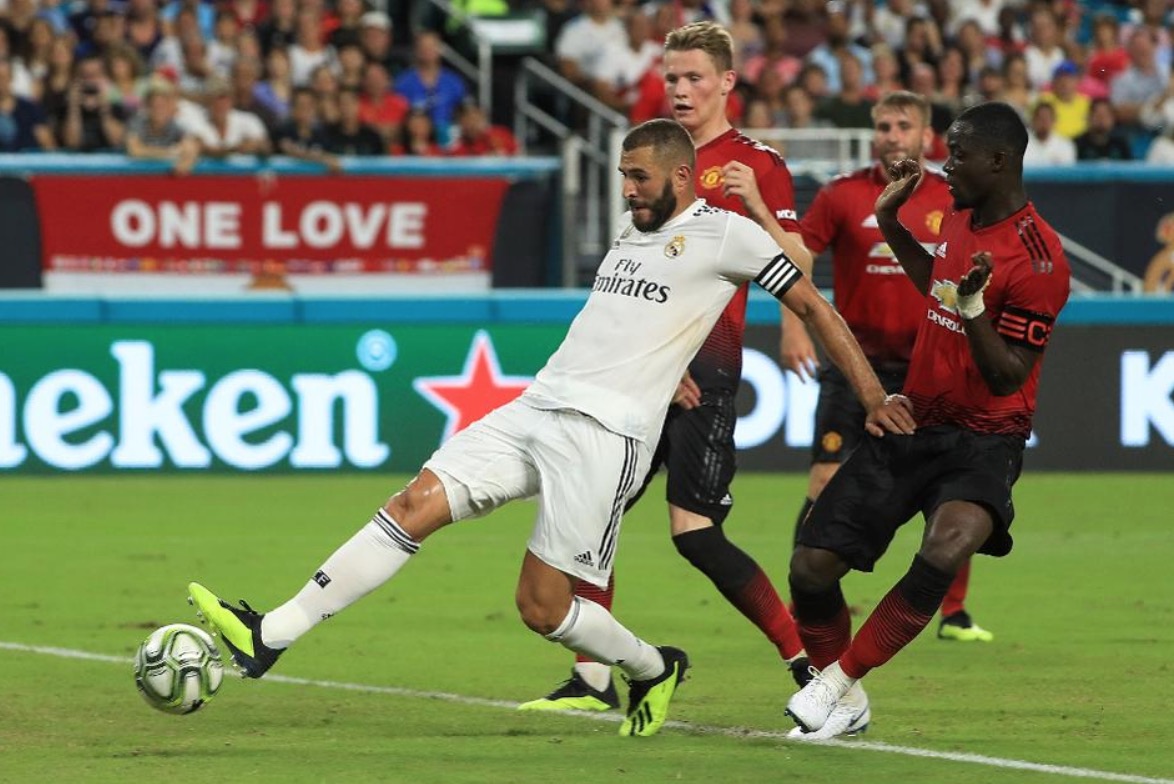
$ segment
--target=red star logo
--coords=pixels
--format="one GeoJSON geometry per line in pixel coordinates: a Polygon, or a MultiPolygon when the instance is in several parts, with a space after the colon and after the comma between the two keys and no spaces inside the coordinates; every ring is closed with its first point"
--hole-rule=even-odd
{"type": "Polygon", "coordinates": [[[490,336],[483,329],[475,334],[461,375],[453,376],[419,377],[413,381],[415,390],[445,414],[447,421],[441,440],[443,442],[493,410],[515,399],[533,381],[531,376],[503,376],[490,336]]]}

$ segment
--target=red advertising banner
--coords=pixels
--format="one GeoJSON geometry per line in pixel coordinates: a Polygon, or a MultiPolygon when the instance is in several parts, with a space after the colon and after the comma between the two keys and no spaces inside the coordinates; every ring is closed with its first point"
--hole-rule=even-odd
{"type": "Polygon", "coordinates": [[[386,272],[489,272],[494,235],[508,181],[503,178],[431,178],[335,176],[315,177],[262,175],[185,177],[37,175],[31,178],[40,218],[44,268],[60,272],[106,271],[196,273],[249,272],[278,265],[291,274],[386,272]]]}

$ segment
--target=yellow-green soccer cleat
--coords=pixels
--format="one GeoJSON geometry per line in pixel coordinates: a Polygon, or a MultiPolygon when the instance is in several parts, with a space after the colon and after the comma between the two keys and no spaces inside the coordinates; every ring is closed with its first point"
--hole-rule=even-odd
{"type": "Polygon", "coordinates": [[[653,736],[667,720],[669,704],[679,683],[684,680],[689,661],[686,653],[673,647],[663,646],[658,648],[664,661],[665,671],[656,678],[641,681],[635,680],[629,681],[629,705],[627,715],[618,731],[621,736],[653,736]]]}
{"type": "Polygon", "coordinates": [[[993,633],[981,627],[974,623],[967,612],[961,611],[941,620],[937,635],[939,639],[953,640],[964,642],[991,642],[994,638],[993,633]]]}
{"type": "Polygon", "coordinates": [[[607,688],[602,691],[593,688],[574,670],[572,676],[547,696],[520,704],[517,709],[524,711],[567,711],[571,710],[590,711],[605,711],[619,708],[619,699],[613,682],[609,680],[607,688]]]}
{"type": "Polygon", "coordinates": [[[229,651],[234,664],[247,678],[260,678],[271,668],[284,650],[267,647],[261,640],[261,623],[264,616],[253,610],[244,600],[239,601],[243,609],[234,608],[200,584],[193,582],[188,585],[189,603],[195,607],[197,616],[217,632],[229,651]]]}

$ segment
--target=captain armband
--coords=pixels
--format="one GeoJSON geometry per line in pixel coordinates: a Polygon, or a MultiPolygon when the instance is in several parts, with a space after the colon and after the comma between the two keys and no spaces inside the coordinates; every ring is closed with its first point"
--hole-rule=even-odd
{"type": "Polygon", "coordinates": [[[1000,316],[996,326],[997,331],[1009,342],[1037,352],[1042,352],[1048,343],[1055,319],[1053,316],[1015,307],[1007,307],[1000,316]]]}
{"type": "Polygon", "coordinates": [[[789,259],[785,253],[780,253],[765,266],[754,280],[758,284],[777,299],[781,300],[785,294],[802,276],[802,271],[789,259]]]}

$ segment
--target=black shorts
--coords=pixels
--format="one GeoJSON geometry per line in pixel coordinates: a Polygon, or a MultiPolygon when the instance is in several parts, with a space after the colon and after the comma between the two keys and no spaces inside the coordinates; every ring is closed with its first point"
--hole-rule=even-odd
{"type": "Polygon", "coordinates": [[[733,392],[724,390],[704,390],[700,406],[687,410],[675,405],[670,407],[649,471],[639,492],[628,504],[628,509],[637,502],[660,468],[664,466],[668,472],[666,494],[668,503],[707,518],[721,525],[734,503],[729,487],[736,472],[736,452],[734,442],[734,430],[737,418],[733,392]]]}
{"type": "Polygon", "coordinates": [[[1009,554],[1013,544],[1009,528],[1014,517],[1011,490],[1021,471],[1024,439],[1012,436],[981,434],[954,427],[938,426],[919,429],[914,436],[887,435],[883,438],[866,437],[824,489],[797,535],[798,544],[834,551],[852,568],[869,572],[884,553],[898,529],[920,511],[928,520],[935,509],[945,502],[959,499],[983,505],[993,515],[994,531],[978,552],[996,556],[1009,554]]]}
{"type": "MultiPolygon", "coordinates": [[[[835,366],[828,362],[819,373],[820,390],[815,416],[815,427],[812,445],[812,463],[842,463],[860,443],[865,434],[864,428],[866,413],[843,373],[835,366]]],[[[873,368],[888,395],[901,392],[907,373],[907,366],[897,366],[890,368],[873,368]]]]}

